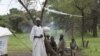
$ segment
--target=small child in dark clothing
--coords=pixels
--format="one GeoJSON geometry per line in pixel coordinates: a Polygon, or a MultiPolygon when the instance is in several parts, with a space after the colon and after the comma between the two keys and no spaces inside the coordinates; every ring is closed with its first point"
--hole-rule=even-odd
{"type": "Polygon", "coordinates": [[[71,43],[70,44],[71,52],[71,56],[75,56],[75,52],[77,51],[75,51],[77,47],[75,40],[76,39],[72,39],[71,43]]]}
{"type": "Polygon", "coordinates": [[[51,37],[50,41],[51,39],[50,43],[52,47],[56,52],[57,50],[57,45],[53,36],[51,36],[51,37]]]}

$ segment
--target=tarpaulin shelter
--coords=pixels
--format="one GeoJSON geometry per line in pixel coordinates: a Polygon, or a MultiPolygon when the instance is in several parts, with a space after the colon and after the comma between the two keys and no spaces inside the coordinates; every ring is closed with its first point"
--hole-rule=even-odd
{"type": "Polygon", "coordinates": [[[7,54],[7,48],[8,40],[8,36],[12,34],[9,29],[4,27],[0,27],[0,55],[4,55],[7,54]]]}

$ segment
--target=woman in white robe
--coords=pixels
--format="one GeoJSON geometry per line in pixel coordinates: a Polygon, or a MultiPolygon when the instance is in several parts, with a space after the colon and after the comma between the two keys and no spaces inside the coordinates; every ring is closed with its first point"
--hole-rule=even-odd
{"type": "Polygon", "coordinates": [[[44,39],[43,34],[44,36],[43,29],[40,25],[40,20],[38,19],[36,20],[36,24],[37,25],[33,26],[30,36],[31,40],[33,44],[33,45],[32,49],[33,48],[32,52],[33,50],[32,55],[33,56],[47,56],[45,47],[44,43],[44,39]]]}

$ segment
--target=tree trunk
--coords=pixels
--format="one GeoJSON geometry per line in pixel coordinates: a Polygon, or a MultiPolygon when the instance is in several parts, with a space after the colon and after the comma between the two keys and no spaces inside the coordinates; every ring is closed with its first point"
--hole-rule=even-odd
{"type": "Polygon", "coordinates": [[[94,18],[93,19],[93,37],[97,37],[97,17],[96,17],[94,18]]]}
{"type": "Polygon", "coordinates": [[[85,26],[84,21],[84,11],[82,10],[81,12],[83,17],[82,18],[82,42],[84,48],[84,24],[85,26]]]}
{"type": "Polygon", "coordinates": [[[34,20],[33,16],[28,9],[21,0],[18,0],[19,3],[24,7],[28,14],[29,14],[30,18],[33,22],[34,24],[34,22],[33,18],[34,20]]]}
{"type": "Polygon", "coordinates": [[[93,37],[97,37],[97,27],[98,19],[98,15],[97,17],[98,13],[97,15],[98,12],[97,12],[93,10],[92,9],[92,13],[93,19],[92,17],[93,21],[92,29],[93,31],[93,37]]]}
{"type": "Polygon", "coordinates": [[[40,18],[41,19],[41,23],[42,23],[45,10],[45,8],[47,4],[48,0],[45,0],[42,10],[40,18]]]}

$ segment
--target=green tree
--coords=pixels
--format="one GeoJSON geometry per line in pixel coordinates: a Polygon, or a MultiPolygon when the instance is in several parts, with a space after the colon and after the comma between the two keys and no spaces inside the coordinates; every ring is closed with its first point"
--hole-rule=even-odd
{"type": "Polygon", "coordinates": [[[22,27],[18,25],[25,23],[26,23],[27,25],[28,19],[24,17],[24,12],[19,10],[15,8],[11,8],[13,9],[10,9],[10,14],[8,15],[9,19],[10,29],[11,27],[14,31],[18,32],[22,32],[20,28],[18,27],[22,27]]]}
{"type": "Polygon", "coordinates": [[[8,23],[7,15],[2,15],[4,16],[0,16],[0,25],[5,26],[9,26],[8,23]]]}
{"type": "Polygon", "coordinates": [[[19,24],[21,24],[23,18],[21,16],[17,15],[11,15],[9,18],[9,23],[11,26],[11,28],[17,32],[22,32],[19,28],[19,24]]]}
{"type": "MultiPolygon", "coordinates": [[[[55,0],[57,1],[53,0],[49,0],[48,2],[48,6],[46,7],[50,7],[48,8],[52,9],[63,12],[67,14],[67,13],[70,14],[80,14],[77,12],[80,12],[76,9],[73,8],[75,8],[72,4],[73,0],[55,0]],[[73,9],[74,9],[74,10],[73,11],[73,9]]],[[[55,20],[56,26],[57,26],[61,29],[66,29],[67,30],[68,29],[71,22],[71,19],[69,14],[68,16],[59,14],[50,13],[51,16],[54,17],[54,22],[55,20]],[[68,27],[65,27],[66,26],[68,27]]]]}
{"type": "MultiPolygon", "coordinates": [[[[93,27],[92,27],[93,36],[97,36],[97,26],[96,25],[97,25],[97,22],[96,22],[97,20],[96,20],[96,17],[99,18],[96,16],[98,14],[97,12],[98,12],[99,9],[98,8],[100,7],[97,7],[98,4],[97,4],[97,0],[87,0],[87,1],[84,1],[84,0],[70,0],[70,1],[69,0],[56,0],[55,2],[54,0],[51,0],[48,2],[48,6],[49,8],[57,10],[57,11],[62,11],[63,12],[71,14],[82,15],[81,22],[83,22],[81,23],[82,25],[81,25],[81,29],[83,30],[81,31],[83,36],[84,35],[84,32],[87,32],[87,29],[88,27],[85,27],[86,25],[90,25],[91,26],[90,23],[89,24],[86,23],[89,22],[88,18],[91,18],[90,20],[92,23],[93,27]],[[93,10],[95,10],[95,13],[93,13],[93,10]],[[93,17],[94,16],[94,19],[92,19],[93,17]],[[92,15],[92,14],[95,14],[95,15],[92,15]],[[97,9],[98,9],[98,10],[97,9]],[[97,11],[97,12],[96,11],[97,11]],[[91,17],[92,17],[92,18],[91,17]]],[[[75,17],[74,18],[75,18],[75,17]]],[[[80,18],[79,18],[80,19],[80,18]]],[[[59,19],[58,19],[59,20],[59,19]]],[[[62,23],[63,23],[63,22],[62,23]]],[[[89,28],[90,28],[90,27],[89,28]]]]}
{"type": "MultiPolygon", "coordinates": [[[[97,12],[100,10],[98,10],[100,7],[98,7],[98,5],[97,0],[84,0],[86,1],[82,0],[59,0],[53,1],[55,0],[50,0],[49,3],[48,7],[52,9],[54,9],[58,11],[60,11],[71,14],[81,15],[83,17],[79,18],[78,17],[79,21],[81,18],[81,22],[79,22],[81,24],[80,29],[81,27],[81,32],[83,47],[84,45],[84,35],[86,31],[87,33],[87,30],[85,30],[89,27],[86,26],[89,25],[90,26],[89,29],[90,27],[91,29],[91,25],[92,23],[92,28],[93,36],[96,37],[97,37],[97,31],[98,17],[99,13],[97,12]],[[88,22],[91,21],[92,22],[90,25],[90,23],[87,24],[87,22],[88,22]],[[86,19],[89,18],[91,19],[86,19]]],[[[60,25],[64,25],[66,23],[64,22],[69,21],[67,20],[63,21],[61,21],[62,18],[65,19],[67,18],[61,17],[61,19],[59,19],[60,17],[61,16],[54,15],[54,17],[59,17],[59,18],[55,18],[56,20],[54,21],[59,23],[58,24],[60,23],[65,23],[63,24],[60,25]]],[[[72,20],[71,17],[69,20],[73,21],[74,21],[78,22],[75,20],[72,20]]],[[[73,18],[75,18],[74,16],[73,18]]]]}

